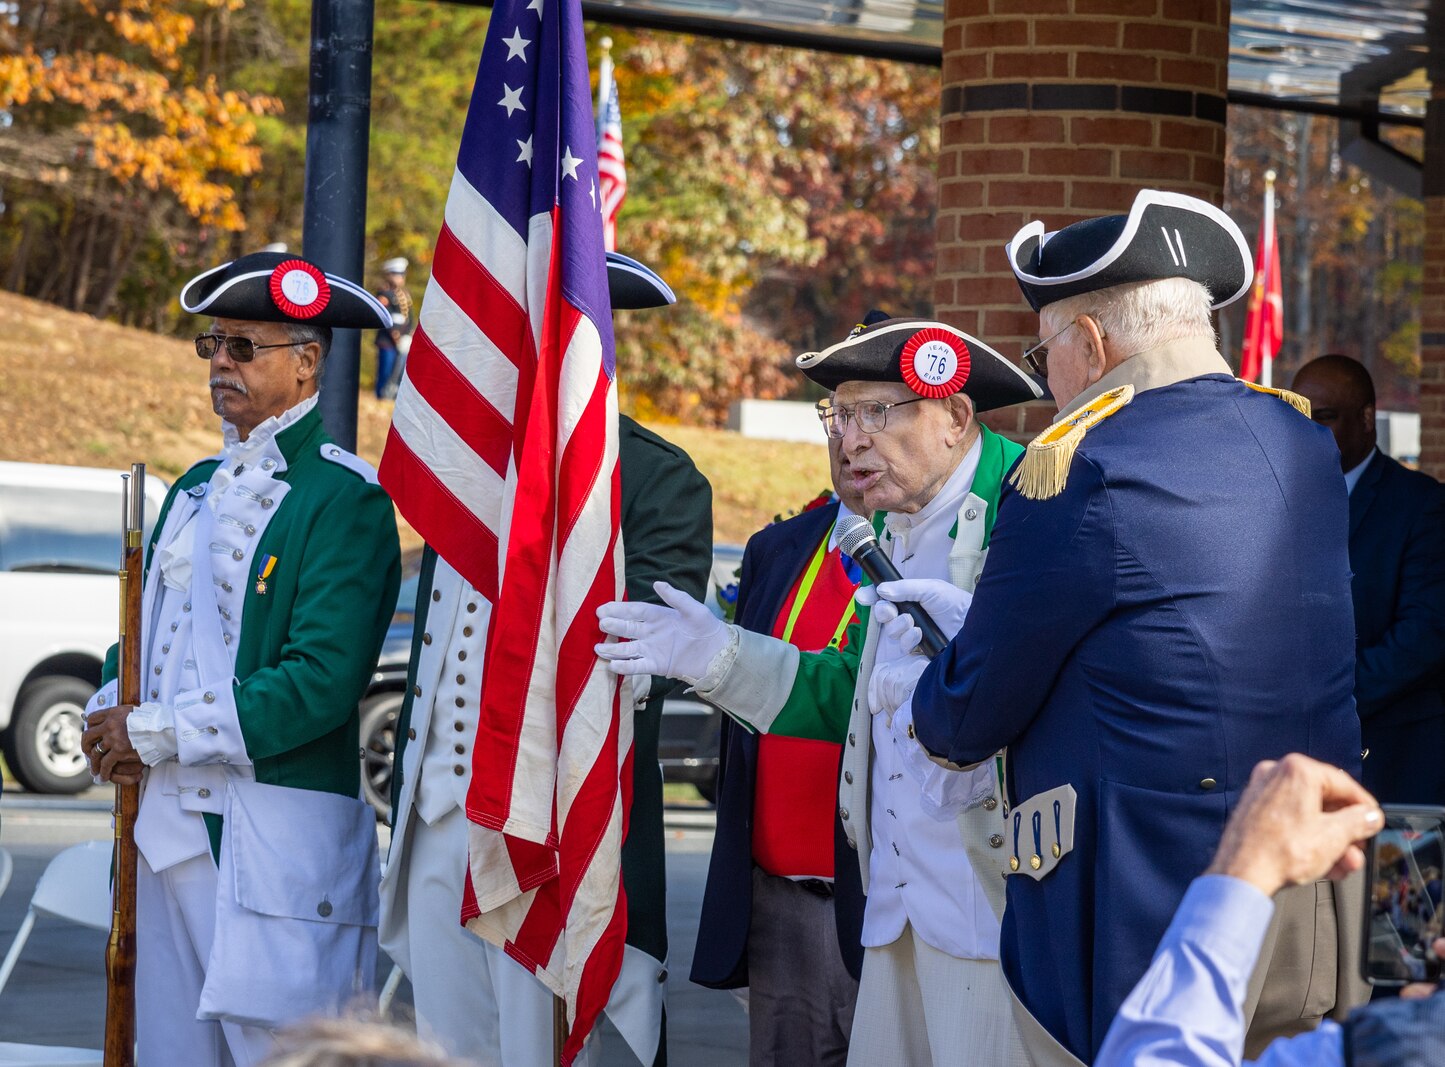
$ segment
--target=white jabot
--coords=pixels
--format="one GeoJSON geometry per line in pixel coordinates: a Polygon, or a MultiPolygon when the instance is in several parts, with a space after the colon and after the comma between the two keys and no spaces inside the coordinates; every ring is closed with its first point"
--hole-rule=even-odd
{"type": "MultiPolygon", "coordinates": [[[[873,842],[862,941],[865,946],[878,947],[894,942],[910,922],[924,942],[952,956],[967,959],[997,959],[1000,926],[969,862],[956,820],[935,818],[913,776],[907,773],[904,755],[884,715],[876,715],[872,724],[874,758],[871,776],[870,826],[873,842]]],[[[981,452],[981,442],[976,441],[944,486],[917,514],[890,513],[885,520],[884,544],[902,577],[948,580],[952,532],[959,510],[970,491],[981,452]]],[[[903,656],[896,642],[886,641],[877,648],[875,669],[903,656]]],[[[971,793],[975,774],[992,775],[990,767],[957,775],[971,793]]]]}
{"type": "MultiPolygon", "coordinates": [[[[207,503],[214,511],[222,494],[236,479],[238,470],[253,467],[264,453],[272,453],[280,466],[284,462],[273,441],[279,433],[302,418],[316,406],[320,394],[313,394],[279,415],[266,419],[254,429],[245,441],[241,441],[237,429],[228,421],[222,421],[223,438],[222,461],[213,473],[209,483],[207,503]]],[[[167,586],[172,589],[183,591],[190,589],[191,562],[194,546],[194,523],[188,521],[168,544],[157,547],[154,562],[167,586]]]]}
{"type": "Polygon", "coordinates": [[[1347,490],[1347,495],[1351,495],[1367,467],[1376,455],[1377,449],[1372,448],[1364,460],[1343,475],[1347,490]]]}

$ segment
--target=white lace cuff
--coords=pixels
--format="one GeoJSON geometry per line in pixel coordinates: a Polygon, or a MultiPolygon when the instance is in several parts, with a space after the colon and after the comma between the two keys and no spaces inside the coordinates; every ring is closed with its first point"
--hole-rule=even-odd
{"type": "Polygon", "coordinates": [[[920,787],[922,810],[933,819],[947,821],[977,806],[994,793],[993,767],[986,762],[968,770],[946,768],[931,757],[914,735],[911,697],[893,716],[890,726],[898,753],[905,770],[920,787]]]}
{"type": "Polygon", "coordinates": [[[694,690],[708,691],[716,688],[729,673],[737,657],[740,646],[740,628],[735,625],[729,625],[727,643],[711,660],[704,675],[694,683],[694,690]]]}
{"type": "Polygon", "coordinates": [[[176,756],[178,749],[175,732],[175,717],[173,709],[166,705],[150,702],[145,702],[136,707],[127,718],[126,725],[130,741],[144,763],[148,766],[154,766],[176,756]]]}

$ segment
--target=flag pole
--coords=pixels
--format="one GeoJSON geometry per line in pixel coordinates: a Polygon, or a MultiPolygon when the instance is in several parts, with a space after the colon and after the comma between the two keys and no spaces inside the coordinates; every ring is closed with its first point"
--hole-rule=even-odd
{"type": "Polygon", "coordinates": [[[566,1002],[564,998],[554,994],[552,998],[552,1027],[553,1061],[557,1067],[562,1067],[564,1048],[569,1035],[566,1002]]]}
{"type": "Polygon", "coordinates": [[[597,136],[597,143],[601,145],[606,119],[608,98],[614,70],[614,65],[610,54],[613,43],[611,36],[603,36],[599,43],[600,51],[596,105],[595,109],[597,136]]]}
{"type": "MultiPolygon", "coordinates": [[[[1274,186],[1277,175],[1274,169],[1266,170],[1265,179],[1264,230],[1272,242],[1277,238],[1274,223],[1274,186]]],[[[1272,368],[1274,352],[1267,349],[1263,354],[1261,370],[1261,385],[1272,388],[1272,368]]],[[[1270,266],[1274,262],[1272,250],[1271,257],[1267,262],[1270,266]]]]}

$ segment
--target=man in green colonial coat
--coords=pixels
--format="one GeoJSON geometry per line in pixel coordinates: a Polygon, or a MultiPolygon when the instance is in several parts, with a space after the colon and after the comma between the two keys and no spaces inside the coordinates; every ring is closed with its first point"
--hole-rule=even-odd
{"type": "MultiPolygon", "coordinates": [[[[844,647],[804,654],[784,641],[721,624],[691,598],[663,585],[658,588],[668,607],[622,601],[599,608],[603,631],[626,640],[597,646],[621,675],[662,673],[678,677],[753,730],[834,741],[844,746],[838,810],[850,845],[856,849],[867,899],[862,922],[863,966],[849,1048],[850,1064],[897,1063],[917,1067],[956,1061],[964,1048],[970,1061],[1008,1067],[1024,1064],[997,961],[1002,890],[997,785],[992,767],[956,774],[933,765],[912,738],[893,730],[889,667],[911,657],[917,629],[889,600],[917,600],[949,639],[961,626],[988,544],[1003,477],[1023,450],[978,424],[975,412],[1038,398],[1039,386],[982,341],[942,323],[874,315],[836,346],[798,357],[798,368],[833,394],[819,409],[829,434],[841,442],[840,478],[875,515],[872,529],[902,579],[882,585],[887,601],[869,583],[858,590],[859,616],[844,647]]],[[[858,558],[862,548],[845,531],[839,547],[858,558]]]]}
{"type": "Polygon", "coordinates": [[[138,852],[136,1003],[139,1063],[251,1065],[269,1056],[274,1029],[309,1015],[333,1013],[371,985],[375,970],[378,868],[374,815],[360,797],[358,708],[396,602],[400,556],[392,506],[369,465],[330,441],[316,407],[318,383],[334,327],[373,328],[390,322],[385,310],[361,287],[284,253],[256,253],[204,273],[182,289],[183,309],[213,317],[213,326],[194,340],[224,432],[221,451],[190,468],[170,489],[149,545],[142,609],[143,704],[117,705],[115,649],[106,661],[102,688],[89,704],[83,744],[99,779],[142,784],[135,834],[138,852]]]}

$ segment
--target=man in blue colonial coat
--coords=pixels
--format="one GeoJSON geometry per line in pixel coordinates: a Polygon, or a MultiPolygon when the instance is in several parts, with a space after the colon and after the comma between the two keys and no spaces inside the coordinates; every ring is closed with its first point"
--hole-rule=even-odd
{"type": "MultiPolygon", "coordinates": [[[[1231,809],[1256,762],[1299,750],[1358,775],[1360,747],[1352,694],[1354,657],[1346,501],[1332,440],[1295,408],[1305,401],[1238,382],[1217,349],[1209,313],[1242,295],[1251,279],[1249,250],[1236,225],[1216,208],[1190,197],[1146,190],[1126,215],[1092,219],[1048,235],[1038,221],[1022,229],[1006,249],[1025,296],[1039,314],[1042,343],[1030,352],[1034,369],[1045,375],[1061,414],[1021,458],[1002,497],[990,554],[961,633],[928,665],[918,655],[889,667],[915,688],[896,716],[934,758],[963,769],[1006,749],[1007,802],[1001,827],[1009,870],[1000,959],[1034,1063],[1091,1062],[1118,1007],[1144,971],[1192,876],[1207,864],[1231,809]]],[[[1325,881],[1286,890],[1250,992],[1251,1045],[1308,1027],[1352,1000],[1350,951],[1358,940],[1336,917],[1349,916],[1325,881]]]]}

